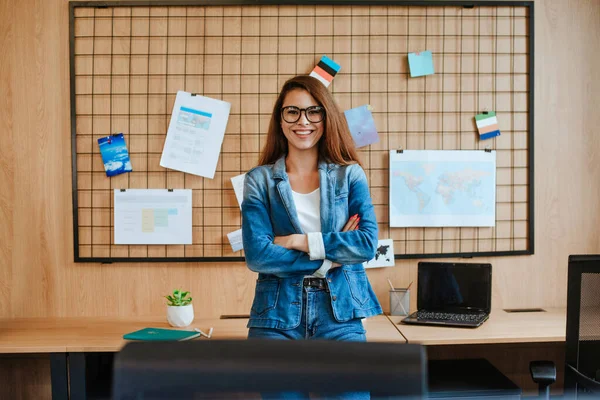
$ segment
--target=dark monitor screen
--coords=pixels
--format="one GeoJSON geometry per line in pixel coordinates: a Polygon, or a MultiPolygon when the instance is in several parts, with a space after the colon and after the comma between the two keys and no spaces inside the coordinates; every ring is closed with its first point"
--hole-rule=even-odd
{"type": "Polygon", "coordinates": [[[428,262],[420,262],[418,266],[418,293],[417,306],[419,310],[447,311],[451,312],[462,311],[484,311],[489,313],[491,308],[491,264],[428,262]]]}

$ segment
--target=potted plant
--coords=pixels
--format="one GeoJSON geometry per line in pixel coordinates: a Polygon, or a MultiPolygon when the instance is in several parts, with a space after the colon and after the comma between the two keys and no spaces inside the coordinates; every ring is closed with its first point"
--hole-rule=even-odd
{"type": "Polygon", "coordinates": [[[190,325],[194,319],[194,314],[192,302],[192,297],[188,297],[189,293],[188,290],[184,292],[178,289],[174,290],[172,295],[164,296],[168,300],[167,307],[167,319],[170,325],[176,327],[185,327],[190,325]]]}

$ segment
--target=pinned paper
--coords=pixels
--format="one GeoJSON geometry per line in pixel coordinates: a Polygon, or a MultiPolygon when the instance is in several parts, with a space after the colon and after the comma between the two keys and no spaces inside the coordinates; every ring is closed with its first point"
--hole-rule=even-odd
{"type": "Polygon", "coordinates": [[[499,128],[497,118],[495,112],[491,111],[487,111],[476,115],[475,118],[480,137],[480,141],[481,140],[489,139],[501,135],[499,128]]]}
{"type": "Polygon", "coordinates": [[[364,268],[388,267],[395,266],[395,256],[393,244],[393,239],[384,239],[378,241],[377,249],[375,257],[371,260],[367,262],[363,263],[364,268]]]}
{"type": "Polygon", "coordinates": [[[227,234],[228,238],[229,241],[233,251],[234,253],[243,249],[242,230],[240,229],[235,231],[234,231],[227,234]]]}
{"type": "Polygon", "coordinates": [[[378,133],[376,129],[374,120],[371,112],[372,108],[370,105],[365,105],[345,111],[344,113],[350,130],[350,132],[355,142],[356,148],[363,147],[379,141],[378,133]]]}
{"type": "Polygon", "coordinates": [[[106,174],[109,177],[132,171],[132,166],[124,138],[123,133],[113,135],[97,139],[106,174]]]}
{"type": "Polygon", "coordinates": [[[160,162],[160,166],[188,173],[213,179],[215,174],[231,106],[228,102],[178,90],[173,108],[160,162]]]}
{"type": "Polygon", "coordinates": [[[434,69],[432,52],[427,50],[426,51],[411,53],[408,54],[408,59],[411,77],[416,77],[430,75],[434,74],[434,69]]]}
{"type": "Polygon", "coordinates": [[[328,87],[337,73],[342,67],[324,54],[321,59],[310,74],[310,76],[314,77],[321,81],[326,87],[328,87]]]}
{"type": "Polygon", "coordinates": [[[232,183],[235,194],[239,205],[241,210],[241,207],[243,199],[243,193],[245,177],[245,173],[237,176],[230,178],[232,183]]]}

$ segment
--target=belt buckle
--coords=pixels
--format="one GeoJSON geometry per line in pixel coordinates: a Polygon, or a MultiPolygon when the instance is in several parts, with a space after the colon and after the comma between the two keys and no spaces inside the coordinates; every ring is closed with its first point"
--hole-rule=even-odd
{"type": "Polygon", "coordinates": [[[318,279],[320,278],[308,277],[310,278],[305,278],[304,285],[305,286],[311,287],[315,287],[319,288],[324,286],[322,280],[318,279]]]}

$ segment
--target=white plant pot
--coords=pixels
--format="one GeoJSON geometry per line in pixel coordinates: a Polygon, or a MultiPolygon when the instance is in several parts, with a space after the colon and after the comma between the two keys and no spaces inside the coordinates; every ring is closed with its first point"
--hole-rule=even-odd
{"type": "Polygon", "coordinates": [[[194,321],[194,316],[193,303],[185,306],[167,306],[167,318],[168,322],[171,326],[178,327],[187,327],[194,321]]]}

